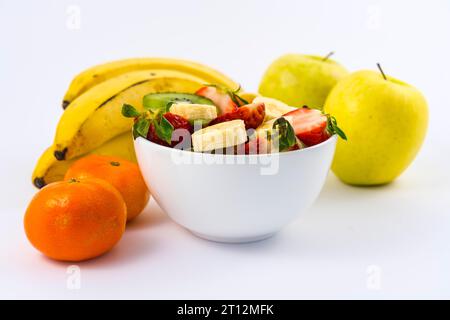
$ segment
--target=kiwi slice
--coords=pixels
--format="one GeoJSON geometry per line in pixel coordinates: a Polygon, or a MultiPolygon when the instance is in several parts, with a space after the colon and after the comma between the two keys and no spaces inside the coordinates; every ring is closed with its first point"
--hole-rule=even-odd
{"type": "Polygon", "coordinates": [[[215,105],[211,100],[204,97],[193,94],[188,93],[166,92],[161,93],[155,93],[147,94],[143,99],[143,104],[144,108],[149,109],[158,109],[165,108],[167,105],[175,103],[201,104],[210,105],[215,105]]]}

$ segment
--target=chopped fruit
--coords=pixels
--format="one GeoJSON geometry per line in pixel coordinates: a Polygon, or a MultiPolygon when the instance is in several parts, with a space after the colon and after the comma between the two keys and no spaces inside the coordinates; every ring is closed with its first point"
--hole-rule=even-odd
{"type": "Polygon", "coordinates": [[[219,109],[219,115],[225,114],[237,110],[238,106],[233,100],[228,92],[219,88],[215,86],[206,86],[199,89],[196,93],[196,95],[204,97],[210,99],[219,109]]]}
{"type": "Polygon", "coordinates": [[[187,93],[183,93],[167,92],[165,93],[151,93],[144,96],[143,101],[144,108],[148,110],[164,109],[170,104],[180,103],[189,104],[194,104],[213,105],[213,102],[209,99],[198,95],[187,93]]]}
{"type": "Polygon", "coordinates": [[[323,141],[324,135],[324,131],[326,131],[327,123],[327,117],[320,111],[316,109],[311,109],[305,107],[286,113],[283,117],[293,126],[294,132],[298,139],[299,139],[308,146],[311,146],[319,143],[323,141]]]}
{"type": "Polygon", "coordinates": [[[175,129],[185,129],[191,132],[192,132],[192,127],[190,124],[188,120],[181,116],[174,114],[170,112],[166,112],[163,116],[173,127],[175,131],[175,129]]]}
{"type": "Polygon", "coordinates": [[[233,120],[213,125],[197,131],[192,134],[192,142],[194,151],[199,152],[203,152],[226,148],[238,145],[245,143],[247,139],[247,135],[244,121],[240,120],[233,120]]]}
{"type": "Polygon", "coordinates": [[[318,144],[328,139],[331,135],[335,134],[339,135],[342,139],[346,140],[346,136],[337,125],[335,118],[328,115],[323,114],[320,110],[305,107],[286,113],[283,117],[291,124],[298,139],[300,139],[306,146],[310,146],[318,144]]]}
{"type": "Polygon", "coordinates": [[[257,137],[253,139],[250,139],[245,145],[245,154],[263,154],[270,153],[270,145],[267,139],[262,137],[257,137]]]}
{"type": "MultiPolygon", "coordinates": [[[[245,154],[267,154],[272,152],[277,149],[265,138],[261,137],[255,137],[257,138],[250,139],[245,145],[245,154]]],[[[292,146],[282,151],[291,151],[298,150],[302,148],[302,145],[300,141],[299,141],[292,146]]]]}
{"type": "Polygon", "coordinates": [[[169,110],[172,113],[183,117],[189,121],[203,120],[207,123],[217,117],[217,109],[214,105],[192,104],[180,103],[176,103],[171,106],[169,110]]]}
{"type": "Polygon", "coordinates": [[[252,103],[238,108],[236,111],[224,114],[218,117],[211,122],[211,125],[224,122],[240,119],[244,121],[246,129],[250,129],[251,128],[255,129],[260,126],[263,122],[265,117],[265,107],[264,103],[252,103]]]}
{"type": "Polygon", "coordinates": [[[220,153],[225,150],[233,150],[233,154],[272,153],[290,151],[300,149],[318,144],[326,140],[335,134],[346,140],[345,134],[338,126],[335,118],[316,109],[291,107],[278,100],[255,95],[247,96],[238,94],[240,88],[233,90],[217,85],[212,84],[201,88],[194,94],[160,93],[150,94],[144,97],[144,111],[140,112],[131,105],[124,104],[122,108],[123,116],[134,119],[133,134],[135,138],[142,137],[163,146],[187,148],[194,151],[220,153]],[[185,131],[174,134],[175,129],[185,129],[185,131]],[[252,100],[249,104],[247,99],[252,100]],[[175,136],[176,140],[172,141],[175,136]]]}
{"type": "MultiPolygon", "coordinates": [[[[177,129],[184,129],[192,133],[194,129],[188,120],[178,115],[168,112],[163,115],[163,116],[168,122],[172,126],[172,130],[170,132],[170,137],[173,131],[177,129]]],[[[147,136],[147,139],[161,145],[168,146],[170,145],[167,141],[160,138],[161,134],[158,134],[157,128],[154,122],[150,124],[147,136]]],[[[170,146],[174,146],[178,144],[182,141],[181,137],[177,140],[171,140],[170,146]]]]}
{"type": "Polygon", "coordinates": [[[264,121],[269,121],[269,120],[281,117],[282,115],[294,110],[298,109],[295,107],[291,107],[280,101],[272,98],[262,97],[256,97],[253,101],[253,103],[264,103],[265,105],[265,109],[266,115],[264,121]]]}
{"type": "Polygon", "coordinates": [[[279,117],[279,118],[271,120],[258,127],[254,134],[251,135],[249,141],[246,145],[246,150],[247,154],[257,153],[259,154],[266,153],[290,151],[297,150],[303,148],[303,144],[295,135],[294,130],[289,122],[283,117],[279,117]]]}
{"type": "Polygon", "coordinates": [[[147,136],[147,140],[151,141],[158,144],[165,146],[169,146],[169,144],[165,141],[159,138],[156,132],[154,124],[152,123],[149,128],[148,131],[147,136]]]}

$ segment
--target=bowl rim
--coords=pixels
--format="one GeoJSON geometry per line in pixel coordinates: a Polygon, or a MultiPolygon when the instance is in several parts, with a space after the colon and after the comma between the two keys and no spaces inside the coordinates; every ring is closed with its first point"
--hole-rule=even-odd
{"type": "Polygon", "coordinates": [[[153,145],[156,149],[160,149],[164,152],[176,152],[190,154],[194,156],[199,155],[205,156],[206,155],[214,157],[234,157],[238,158],[240,157],[249,158],[256,157],[258,158],[270,156],[281,156],[285,157],[289,155],[299,154],[300,153],[309,151],[307,150],[312,150],[321,148],[328,144],[333,143],[337,140],[337,136],[335,133],[326,140],[316,145],[297,150],[290,151],[284,152],[271,153],[261,154],[237,154],[239,155],[231,154],[218,154],[206,153],[191,151],[184,150],[172,148],[155,143],[141,136],[138,136],[134,141],[134,145],[139,141],[143,141],[141,142],[153,145]]]}

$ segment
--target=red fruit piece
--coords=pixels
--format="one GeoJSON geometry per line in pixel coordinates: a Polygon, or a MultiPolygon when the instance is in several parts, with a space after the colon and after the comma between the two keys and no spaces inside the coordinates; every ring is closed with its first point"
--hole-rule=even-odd
{"type": "Polygon", "coordinates": [[[253,103],[255,104],[250,104],[240,107],[236,110],[222,115],[210,122],[210,125],[212,125],[224,122],[240,119],[244,121],[246,129],[250,129],[251,128],[255,129],[264,121],[265,115],[265,107],[264,103],[253,103]]]}
{"type": "Polygon", "coordinates": [[[189,121],[183,117],[169,112],[168,112],[163,115],[163,117],[174,127],[174,131],[176,129],[185,129],[192,133],[193,132],[193,128],[189,121]]]}
{"type": "Polygon", "coordinates": [[[312,109],[305,107],[286,113],[283,117],[291,124],[298,139],[300,139],[305,145],[310,146],[318,144],[328,139],[329,135],[327,129],[327,116],[323,114],[320,110],[312,109]]]}
{"type": "Polygon", "coordinates": [[[245,145],[245,154],[263,154],[270,153],[270,148],[269,143],[267,139],[260,137],[258,137],[254,139],[250,139],[245,145]]]}
{"type": "MultiPolygon", "coordinates": [[[[262,137],[259,137],[255,139],[250,139],[245,145],[245,154],[265,154],[270,153],[273,151],[271,146],[268,140],[262,137]]],[[[285,151],[293,151],[301,149],[299,144],[295,144],[295,145],[291,147],[287,150],[285,151]]]]}
{"type": "MultiPolygon", "coordinates": [[[[162,116],[174,127],[174,130],[179,129],[185,129],[191,133],[193,132],[193,128],[189,121],[181,116],[168,112],[162,116]]],[[[155,127],[153,121],[150,125],[149,130],[147,135],[147,139],[160,145],[169,146],[166,141],[160,139],[156,133],[155,127]]],[[[182,141],[182,136],[178,139],[171,142],[170,146],[172,147],[178,144],[182,141]]]]}
{"type": "Polygon", "coordinates": [[[228,93],[223,91],[216,87],[210,86],[206,86],[199,89],[195,94],[209,99],[212,101],[219,110],[219,115],[225,114],[237,110],[238,107],[233,101],[228,93]]]}
{"type": "Polygon", "coordinates": [[[150,123],[150,126],[147,134],[147,138],[148,140],[161,145],[165,146],[169,146],[165,141],[161,139],[157,136],[155,128],[153,123],[150,123]]]}

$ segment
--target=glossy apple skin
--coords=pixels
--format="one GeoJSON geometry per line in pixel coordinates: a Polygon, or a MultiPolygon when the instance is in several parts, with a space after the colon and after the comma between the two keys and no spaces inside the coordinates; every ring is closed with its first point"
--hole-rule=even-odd
{"type": "Polygon", "coordinates": [[[288,54],[279,58],[272,63],[266,71],[261,81],[259,88],[259,93],[263,96],[274,98],[280,100],[289,105],[299,107],[305,106],[318,109],[322,109],[326,98],[333,86],[342,78],[349,74],[343,66],[331,59],[324,61],[323,57],[295,54],[288,54]]]}
{"type": "Polygon", "coordinates": [[[415,88],[390,76],[386,81],[379,72],[371,71],[358,71],[345,78],[334,87],[326,101],[324,111],[336,117],[340,127],[345,131],[349,141],[339,140],[332,167],[333,172],[344,182],[355,185],[375,185],[389,183],[398,177],[413,161],[420,149],[426,135],[428,123],[428,107],[424,96],[415,88]]]}

